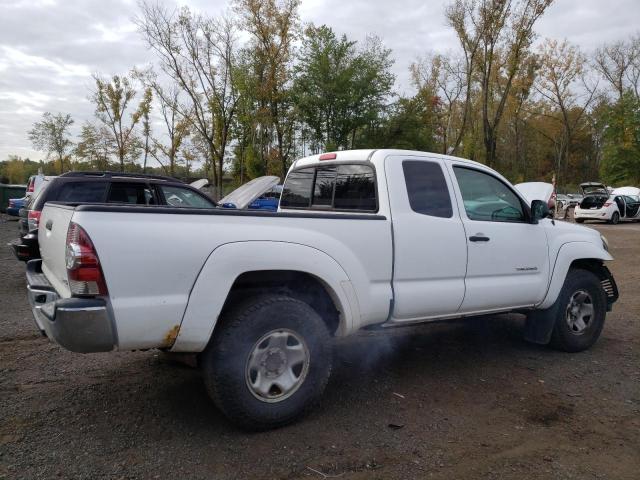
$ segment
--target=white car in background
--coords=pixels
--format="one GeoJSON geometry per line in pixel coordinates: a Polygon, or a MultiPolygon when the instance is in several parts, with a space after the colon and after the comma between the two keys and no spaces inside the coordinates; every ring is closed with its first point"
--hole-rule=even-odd
{"type": "Polygon", "coordinates": [[[640,220],[640,189],[635,187],[622,187],[610,191],[606,186],[601,183],[595,182],[588,182],[580,185],[584,194],[583,200],[575,209],[574,214],[574,218],[577,223],[582,223],[586,220],[592,220],[605,221],[612,224],[616,224],[622,221],[636,221],[640,220]]]}

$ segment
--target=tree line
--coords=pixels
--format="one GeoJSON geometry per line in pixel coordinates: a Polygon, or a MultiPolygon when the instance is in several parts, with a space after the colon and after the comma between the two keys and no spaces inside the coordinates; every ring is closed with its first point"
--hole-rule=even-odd
{"type": "MultiPolygon", "coordinates": [[[[213,17],[186,8],[172,9],[154,2],[141,1],[135,23],[155,59],[152,66],[107,78],[96,74],[89,98],[95,108],[95,119],[82,125],[78,139],[71,138],[72,117],[64,113],[45,113],[28,134],[35,148],[48,153],[48,170],[88,169],[162,172],[174,176],[204,175],[222,192],[223,178],[231,176],[237,184],[267,173],[283,177],[294,159],[311,153],[354,148],[405,148],[450,154],[472,159],[496,168],[513,181],[549,180],[555,175],[562,189],[573,189],[582,181],[601,179],[612,184],[640,184],[640,35],[603,46],[588,54],[566,40],[537,38],[535,26],[554,0],[452,0],[445,8],[445,20],[457,38],[457,47],[448,54],[426,53],[409,67],[414,90],[410,96],[396,92],[392,53],[376,36],[357,41],[335,32],[329,25],[302,24],[299,15],[300,0],[233,0],[229,15],[213,17]]],[[[3,162],[4,176],[13,161],[13,171],[19,158],[3,162]]]]}

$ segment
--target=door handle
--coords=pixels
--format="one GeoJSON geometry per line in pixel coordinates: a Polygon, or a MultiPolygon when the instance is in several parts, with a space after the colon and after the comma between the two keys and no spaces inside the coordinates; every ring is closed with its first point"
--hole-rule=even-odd
{"type": "Polygon", "coordinates": [[[51,219],[49,219],[46,223],[45,228],[48,230],[52,230],[53,223],[51,219]]]}
{"type": "Polygon", "coordinates": [[[477,235],[470,236],[469,239],[472,242],[487,242],[491,239],[490,238],[481,234],[477,234],[477,235]]]}

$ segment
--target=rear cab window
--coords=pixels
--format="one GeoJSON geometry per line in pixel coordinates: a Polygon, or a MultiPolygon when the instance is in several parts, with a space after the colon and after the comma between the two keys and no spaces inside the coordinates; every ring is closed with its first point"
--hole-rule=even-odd
{"type": "Polygon", "coordinates": [[[336,164],[332,165],[321,165],[294,170],[288,176],[284,185],[281,197],[280,206],[287,209],[310,209],[314,210],[373,213],[378,211],[378,204],[375,172],[373,166],[369,164],[336,164]]]}

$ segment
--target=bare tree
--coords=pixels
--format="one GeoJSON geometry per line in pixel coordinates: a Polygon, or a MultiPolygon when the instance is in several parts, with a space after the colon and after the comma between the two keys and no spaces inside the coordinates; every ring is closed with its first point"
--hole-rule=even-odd
{"type": "Polygon", "coordinates": [[[533,28],[536,22],[554,0],[456,0],[447,11],[449,22],[455,29],[464,52],[468,49],[467,45],[478,45],[474,55],[476,75],[479,83],[481,96],[480,100],[486,163],[490,166],[495,165],[498,131],[514,79],[521,69],[535,35],[533,28]]]}
{"type": "Polygon", "coordinates": [[[437,104],[435,110],[435,116],[441,142],[441,150],[443,154],[455,153],[461,141],[466,121],[464,117],[468,109],[465,95],[466,87],[466,79],[465,68],[462,60],[442,55],[436,55],[422,59],[410,67],[414,83],[419,90],[424,91],[435,98],[433,103],[437,104]]]}
{"type": "MultiPolygon", "coordinates": [[[[575,128],[582,119],[596,92],[596,85],[589,85],[586,80],[586,57],[582,54],[577,46],[569,44],[566,40],[560,43],[556,40],[548,39],[539,47],[539,74],[534,85],[537,92],[559,112],[562,126],[560,138],[553,139],[557,147],[557,170],[558,174],[562,171],[563,163],[567,165],[575,128]]],[[[549,116],[552,120],[557,117],[549,116]]]]}
{"type": "Polygon", "coordinates": [[[135,21],[148,44],[158,55],[161,69],[179,86],[188,100],[177,104],[176,111],[193,126],[207,146],[207,159],[211,166],[210,170],[219,194],[222,190],[222,182],[225,153],[231,138],[231,128],[238,100],[238,94],[233,82],[236,51],[236,28],[229,19],[213,19],[192,13],[186,7],[178,11],[169,11],[161,5],[144,2],[140,4],[142,16],[135,21]]]}
{"type": "Polygon", "coordinates": [[[638,82],[640,75],[640,36],[628,41],[619,41],[604,45],[596,50],[594,58],[594,67],[607,82],[611,84],[619,99],[621,99],[625,91],[630,88],[638,95],[638,82]]]}

